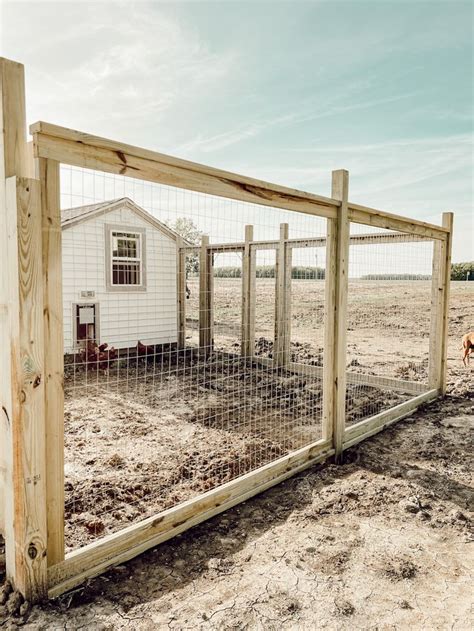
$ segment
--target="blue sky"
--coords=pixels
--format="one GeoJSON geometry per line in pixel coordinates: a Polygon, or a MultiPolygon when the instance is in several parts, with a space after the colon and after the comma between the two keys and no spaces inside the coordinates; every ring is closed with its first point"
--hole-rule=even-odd
{"type": "Polygon", "coordinates": [[[1,54],[25,63],[29,121],[41,119],[322,194],[330,193],[330,170],[346,167],[351,175],[350,198],[354,201],[438,223],[443,210],[455,211],[454,261],[473,259],[473,26],[473,2],[412,2],[383,0],[370,2],[179,2],[169,3],[3,2],[1,6],[1,54]]]}

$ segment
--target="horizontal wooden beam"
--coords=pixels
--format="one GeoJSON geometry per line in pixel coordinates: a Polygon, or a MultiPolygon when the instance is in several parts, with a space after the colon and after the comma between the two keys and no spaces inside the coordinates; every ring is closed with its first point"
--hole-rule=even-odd
{"type": "MultiPolygon", "coordinates": [[[[350,238],[350,245],[361,245],[391,243],[410,243],[430,241],[433,238],[416,234],[411,234],[400,232],[394,232],[392,233],[373,233],[352,235],[350,238]]],[[[326,247],[326,237],[312,237],[314,238],[296,239],[288,239],[285,243],[291,248],[326,247]]],[[[212,243],[208,247],[213,253],[226,252],[242,252],[246,246],[243,242],[239,242],[231,243],[212,243]]],[[[252,241],[251,247],[258,250],[267,249],[276,249],[279,245],[279,240],[269,240],[265,241],[252,241]]],[[[200,246],[186,245],[181,248],[187,252],[199,252],[200,246]]]]}
{"type": "Polygon", "coordinates": [[[437,239],[446,240],[449,231],[444,227],[401,216],[349,202],[348,206],[349,210],[349,220],[352,222],[376,227],[385,229],[389,229],[416,235],[423,236],[429,239],[437,239]]]}
{"type": "Polygon", "coordinates": [[[439,396],[439,389],[432,389],[390,409],[375,415],[351,426],[346,428],[344,442],[344,450],[379,432],[394,423],[409,415],[421,405],[429,402],[435,399],[439,396]]]}
{"type": "Polygon", "coordinates": [[[35,157],[50,158],[69,165],[104,171],[218,196],[325,217],[331,217],[335,215],[338,202],[332,199],[233,173],[118,142],[42,122],[30,126],[30,131],[33,136],[35,157]]]}
{"type": "Polygon", "coordinates": [[[320,440],[206,493],[124,529],[68,554],[63,562],[49,568],[48,574],[50,588],[48,594],[50,598],[54,598],[80,584],[89,578],[96,576],[113,566],[124,562],[202,522],[238,504],[305,469],[332,456],[334,452],[328,441],[320,440]]]}
{"type": "MultiPolygon", "coordinates": [[[[363,373],[356,373],[348,371],[346,373],[347,383],[353,385],[368,385],[376,387],[400,391],[408,393],[424,393],[428,385],[418,382],[406,381],[389,377],[384,377],[363,373]]],[[[300,363],[290,362],[285,368],[285,370],[292,373],[304,375],[321,379],[323,378],[323,367],[300,363]]],[[[271,369],[274,368],[274,364],[273,359],[265,357],[252,357],[251,361],[271,369]]]]}

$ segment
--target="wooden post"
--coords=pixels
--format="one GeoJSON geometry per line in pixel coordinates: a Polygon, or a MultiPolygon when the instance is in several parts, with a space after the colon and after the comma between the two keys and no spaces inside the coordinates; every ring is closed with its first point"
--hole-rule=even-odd
{"type": "Polygon", "coordinates": [[[442,215],[442,225],[450,231],[445,241],[435,240],[433,251],[431,308],[431,320],[429,350],[429,387],[438,389],[442,395],[446,395],[447,355],[449,311],[449,293],[451,269],[451,260],[453,217],[453,213],[447,212],[442,215]]]}
{"type": "Polygon", "coordinates": [[[9,314],[9,350],[11,354],[11,395],[12,405],[10,421],[11,435],[8,446],[12,451],[7,472],[7,485],[5,489],[6,524],[5,531],[7,574],[25,597],[33,601],[43,599],[47,593],[47,557],[46,477],[44,358],[42,242],[41,227],[41,200],[39,183],[35,180],[13,177],[6,180],[6,221],[8,245],[5,260],[10,283],[9,314]]]}
{"type": "Polygon", "coordinates": [[[245,225],[245,242],[243,255],[242,272],[242,324],[241,355],[245,357],[252,357],[254,353],[255,335],[255,265],[256,255],[255,250],[250,246],[253,239],[253,225],[245,225]]]}
{"type": "Polygon", "coordinates": [[[346,354],[347,320],[348,271],[349,257],[350,225],[348,215],[348,197],[349,175],[346,170],[337,170],[332,172],[332,197],[341,201],[336,222],[336,231],[333,226],[328,226],[328,244],[331,240],[329,256],[334,257],[334,262],[330,260],[326,267],[329,268],[329,285],[326,291],[326,298],[329,302],[327,308],[333,310],[333,323],[326,323],[325,339],[324,364],[332,362],[332,366],[326,366],[323,375],[323,385],[326,389],[325,396],[326,402],[323,406],[323,412],[326,416],[325,424],[329,423],[330,413],[328,405],[332,404],[333,436],[334,446],[336,453],[336,461],[340,460],[343,448],[345,430],[346,388],[346,354]],[[333,394],[328,393],[331,379],[333,386],[333,394]],[[330,338],[333,334],[332,345],[330,338]]]}
{"type": "Polygon", "coordinates": [[[176,244],[177,272],[177,339],[178,349],[185,349],[186,316],[186,254],[183,248],[183,239],[178,236],[176,244]]]}
{"type": "Polygon", "coordinates": [[[443,261],[443,268],[442,287],[443,299],[442,335],[441,340],[442,348],[440,364],[440,390],[443,397],[446,393],[447,381],[447,364],[448,344],[449,322],[449,307],[451,268],[452,239],[453,233],[453,212],[445,212],[442,216],[442,226],[449,229],[449,233],[442,249],[443,261]]]}
{"type": "Polygon", "coordinates": [[[337,258],[337,219],[327,219],[326,255],[325,278],[325,299],[324,332],[323,373],[323,407],[322,430],[322,439],[333,440],[334,418],[335,372],[336,364],[334,360],[334,351],[336,316],[337,258]]]}
{"type": "Polygon", "coordinates": [[[53,160],[40,158],[36,160],[36,175],[40,182],[42,222],[42,244],[44,320],[44,345],[46,350],[44,370],[47,459],[46,484],[48,541],[47,554],[49,567],[64,560],[64,391],[63,387],[64,379],[63,305],[62,294],[62,242],[60,196],[60,164],[53,160]]]}
{"type": "Polygon", "coordinates": [[[0,248],[4,270],[0,287],[0,321],[1,473],[3,527],[6,547],[6,571],[16,587],[30,600],[41,600],[47,593],[45,433],[44,392],[43,296],[40,190],[38,182],[25,177],[30,171],[27,158],[24,77],[23,65],[0,58],[0,248]]]}
{"type": "Polygon", "coordinates": [[[213,342],[213,255],[209,250],[209,236],[203,235],[201,239],[200,260],[200,269],[199,276],[200,280],[199,303],[199,346],[204,355],[207,356],[212,352],[213,342]]]}
{"type": "Polygon", "coordinates": [[[282,223],[280,226],[280,239],[277,252],[275,271],[275,328],[273,354],[273,366],[280,367],[287,365],[290,359],[291,321],[291,268],[292,264],[291,259],[292,252],[286,243],[289,237],[289,231],[288,224],[282,223]]]}

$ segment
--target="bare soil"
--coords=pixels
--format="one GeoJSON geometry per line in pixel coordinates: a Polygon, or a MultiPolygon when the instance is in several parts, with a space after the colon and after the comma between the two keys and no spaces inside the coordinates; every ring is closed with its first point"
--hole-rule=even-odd
{"type": "MultiPolygon", "coordinates": [[[[0,605],[0,625],[7,629],[22,625],[30,629],[297,629],[472,629],[473,534],[472,447],[474,412],[474,371],[462,366],[459,349],[461,334],[471,329],[474,288],[467,283],[454,283],[451,291],[448,396],[428,406],[384,432],[347,451],[342,467],[329,463],[311,469],[89,583],[70,594],[19,617],[0,605]]],[[[74,431],[81,436],[85,430],[70,414],[67,435],[77,455],[66,470],[72,485],[70,498],[108,462],[108,470],[113,473],[109,487],[100,481],[92,496],[112,499],[111,522],[94,523],[97,517],[88,506],[70,514],[68,535],[73,546],[86,536],[94,537],[117,524],[142,517],[148,499],[176,478],[176,470],[161,455],[182,448],[180,476],[175,485],[177,500],[237,473],[231,462],[241,462],[243,467],[256,466],[307,439],[306,431],[315,432],[314,413],[308,425],[282,424],[282,435],[275,434],[275,423],[254,433],[248,453],[249,427],[231,425],[231,416],[223,420],[220,396],[227,399],[238,370],[218,383],[227,383],[224,391],[214,390],[216,427],[209,419],[209,392],[203,392],[201,400],[195,401],[196,383],[191,383],[188,397],[181,381],[171,380],[165,397],[169,404],[152,426],[160,441],[152,440],[146,409],[163,404],[144,389],[133,403],[134,415],[120,403],[121,392],[108,392],[106,396],[117,399],[113,414],[108,417],[109,401],[99,389],[79,412],[93,438],[78,449],[74,431]],[[141,455],[133,479],[151,490],[137,501],[126,496],[131,490],[116,483],[126,481],[135,443],[140,445],[141,455]],[[169,433],[176,414],[183,416],[179,432],[169,433]],[[106,448],[97,448],[97,436],[103,435],[106,448]],[[207,451],[194,452],[197,443],[206,444],[207,451]],[[126,495],[117,509],[115,503],[119,492],[126,495]],[[96,454],[88,453],[87,444],[96,445],[96,454]],[[223,422],[231,429],[223,439],[223,422]],[[156,457],[156,443],[160,445],[160,461],[156,457]]],[[[386,375],[405,365],[412,380],[419,377],[427,340],[415,292],[401,310],[364,331],[354,330],[354,358],[380,375],[377,362],[387,362],[386,375]]],[[[396,298],[396,287],[387,294],[385,312],[396,298]]],[[[302,333],[294,340],[303,345],[309,342],[302,333]]],[[[69,509],[81,501],[80,496],[68,503],[69,509]]],[[[186,378],[199,380],[199,371],[186,378]]],[[[284,404],[273,413],[284,414],[284,404]]],[[[360,302],[360,314],[369,307],[360,302]]]]}

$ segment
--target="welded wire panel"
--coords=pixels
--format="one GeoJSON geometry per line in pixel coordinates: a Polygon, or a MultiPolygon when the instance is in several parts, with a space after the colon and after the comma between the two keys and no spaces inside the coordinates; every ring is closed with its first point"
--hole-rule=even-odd
{"type": "Polygon", "coordinates": [[[359,226],[357,232],[373,234],[370,243],[359,242],[350,244],[349,259],[347,347],[347,366],[348,372],[346,424],[350,424],[389,408],[414,396],[410,385],[421,386],[418,392],[428,389],[429,352],[431,317],[431,283],[433,252],[433,241],[407,236],[392,243],[386,239],[391,231],[376,231],[359,226]],[[399,386],[375,386],[370,377],[390,378],[402,382],[399,386]],[[407,383],[407,389],[403,390],[403,381],[407,383]]]}
{"type": "Polygon", "coordinates": [[[325,254],[323,245],[312,253],[289,253],[288,243],[280,243],[281,225],[287,223],[289,240],[324,237],[327,225],[324,219],[196,193],[108,174],[61,166],[61,198],[63,221],[63,294],[64,298],[66,539],[68,548],[75,548],[234,479],[321,438],[322,397],[320,372],[305,374],[300,365],[322,370],[322,345],[325,254]],[[248,225],[253,226],[253,242],[274,241],[267,249],[254,248],[251,266],[242,247],[248,225]]]}

